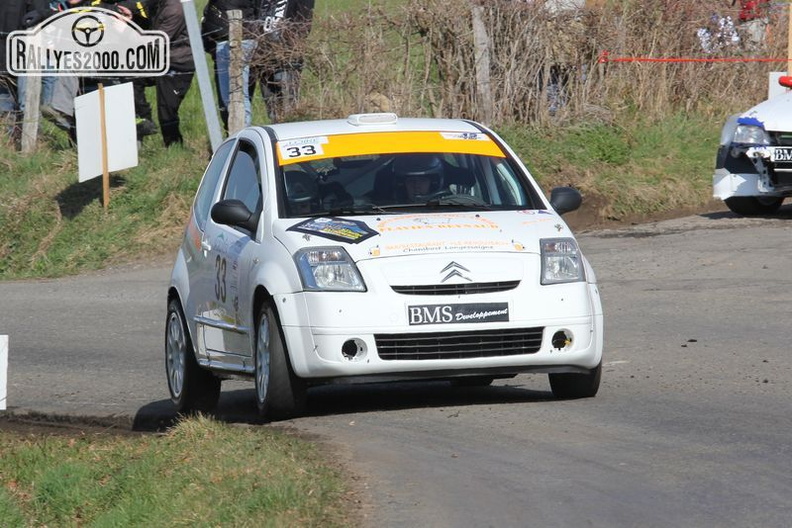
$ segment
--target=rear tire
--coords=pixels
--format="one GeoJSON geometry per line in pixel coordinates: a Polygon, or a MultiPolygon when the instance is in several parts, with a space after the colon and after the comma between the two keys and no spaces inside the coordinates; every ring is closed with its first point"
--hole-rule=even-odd
{"type": "Polygon", "coordinates": [[[166,323],[165,350],[165,364],[169,390],[171,399],[176,406],[179,413],[192,414],[197,412],[210,413],[215,410],[219,398],[222,381],[210,372],[200,367],[196,361],[194,349],[180,304],[177,299],[173,299],[169,302],[166,323]]]}
{"type": "Polygon", "coordinates": [[[601,362],[595,368],[584,374],[572,373],[565,373],[549,374],[549,379],[553,395],[558,399],[573,399],[594,397],[598,391],[601,379],[601,362]]]}
{"type": "Polygon", "coordinates": [[[783,203],[784,198],[770,197],[765,197],[743,196],[741,197],[732,197],[725,200],[727,207],[736,214],[746,216],[751,216],[770,215],[776,213],[783,203]]]}
{"type": "Polygon", "coordinates": [[[257,406],[260,414],[268,419],[277,420],[290,418],[302,414],[305,408],[306,390],[304,382],[295,375],[288,358],[278,318],[271,305],[265,303],[258,314],[255,355],[255,385],[257,406]]]}

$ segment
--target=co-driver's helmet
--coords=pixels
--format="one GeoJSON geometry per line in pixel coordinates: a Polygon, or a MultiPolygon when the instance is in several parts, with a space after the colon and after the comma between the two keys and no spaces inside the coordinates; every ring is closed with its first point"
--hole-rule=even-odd
{"type": "Polygon", "coordinates": [[[401,186],[407,178],[414,177],[425,177],[429,179],[431,183],[429,192],[435,192],[442,188],[443,184],[443,163],[439,156],[432,154],[403,154],[394,159],[393,168],[397,183],[401,186]]]}
{"type": "Polygon", "coordinates": [[[318,201],[319,193],[318,183],[308,174],[301,171],[292,170],[284,172],[284,181],[286,193],[286,197],[290,208],[293,212],[296,206],[307,205],[313,205],[318,201]]]}

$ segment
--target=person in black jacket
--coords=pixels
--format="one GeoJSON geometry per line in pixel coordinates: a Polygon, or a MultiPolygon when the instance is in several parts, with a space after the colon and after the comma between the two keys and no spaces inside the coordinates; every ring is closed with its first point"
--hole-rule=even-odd
{"type": "Polygon", "coordinates": [[[16,78],[8,73],[6,61],[6,46],[9,33],[22,27],[22,21],[27,9],[25,0],[7,0],[0,3],[0,123],[3,129],[3,135],[7,134],[12,135],[15,129],[18,109],[16,78]]]}
{"type": "Polygon", "coordinates": [[[243,54],[242,83],[243,100],[245,111],[245,126],[249,126],[252,121],[252,110],[248,88],[250,73],[250,61],[256,48],[256,41],[252,36],[252,24],[255,18],[255,0],[210,0],[205,8],[201,32],[206,50],[210,52],[215,62],[215,81],[221,116],[226,130],[228,126],[228,107],[230,100],[230,78],[229,74],[230,56],[228,11],[237,10],[242,11],[243,31],[242,50],[243,54]]]}
{"type": "Polygon", "coordinates": [[[6,62],[6,47],[9,34],[13,31],[27,28],[41,20],[48,9],[48,0],[1,0],[0,5],[0,136],[7,134],[15,139],[19,137],[21,112],[24,103],[22,99],[24,95],[18,79],[9,73],[6,62]]]}
{"type": "Polygon", "coordinates": [[[156,93],[159,124],[165,146],[184,143],[180,128],[179,109],[191,85],[194,76],[195,68],[186,22],[180,0],[156,0],[149,3],[149,12],[154,30],[160,30],[167,34],[170,40],[170,69],[166,75],[157,77],[156,84],[156,93]]]}
{"type": "Polygon", "coordinates": [[[298,99],[301,74],[303,66],[303,52],[306,40],[310,32],[314,5],[314,0],[258,0],[257,12],[258,26],[258,47],[252,64],[251,85],[251,98],[256,81],[260,86],[270,122],[275,123],[286,117],[293,111],[298,99]]]}

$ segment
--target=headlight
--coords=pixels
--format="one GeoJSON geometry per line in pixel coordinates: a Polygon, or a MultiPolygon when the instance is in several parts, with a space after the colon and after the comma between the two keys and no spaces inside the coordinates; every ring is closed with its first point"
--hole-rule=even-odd
{"type": "Polygon", "coordinates": [[[354,263],[346,251],[339,247],[320,247],[302,249],[295,253],[294,258],[305,290],[322,291],[366,291],[365,285],[354,263]]]}
{"type": "Polygon", "coordinates": [[[736,127],[732,141],[734,143],[750,145],[769,145],[770,143],[767,132],[760,126],[740,124],[736,127]]]}
{"type": "Polygon", "coordinates": [[[574,239],[568,238],[540,239],[541,255],[541,284],[546,285],[581,281],[585,280],[582,259],[577,245],[574,239]]]}

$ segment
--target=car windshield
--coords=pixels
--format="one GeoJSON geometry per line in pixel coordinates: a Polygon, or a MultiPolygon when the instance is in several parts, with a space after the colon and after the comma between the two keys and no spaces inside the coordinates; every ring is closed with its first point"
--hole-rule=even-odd
{"type": "Polygon", "coordinates": [[[467,211],[531,209],[544,208],[544,204],[530,185],[506,157],[464,153],[397,153],[339,157],[308,160],[284,165],[280,174],[282,217],[297,217],[351,214],[382,214],[418,210],[444,210],[467,211]]]}

